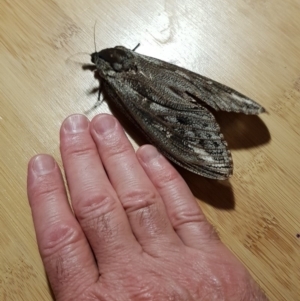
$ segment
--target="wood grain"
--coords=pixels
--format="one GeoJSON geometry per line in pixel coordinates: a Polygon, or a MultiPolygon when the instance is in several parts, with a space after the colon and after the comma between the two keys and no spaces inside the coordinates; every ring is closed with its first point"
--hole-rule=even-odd
{"type": "MultiPolygon", "coordinates": [[[[265,291],[271,300],[300,300],[300,239],[296,237],[300,230],[299,190],[300,171],[300,1],[294,0],[192,1],[166,0],[107,1],[87,0],[65,1],[5,0],[1,2],[0,21],[0,102],[0,200],[0,300],[52,300],[47,281],[39,255],[26,194],[26,171],[28,159],[38,153],[50,153],[60,162],[58,134],[61,122],[69,114],[86,112],[92,107],[98,95],[90,92],[99,85],[92,72],[83,70],[81,65],[90,61],[89,53],[94,50],[93,27],[97,19],[96,42],[99,49],[119,45],[131,48],[140,42],[139,52],[180,65],[226,84],[256,100],[267,109],[268,113],[258,117],[222,113],[217,116],[233,154],[235,166],[234,175],[230,181],[220,182],[208,180],[179,169],[187,181],[209,219],[215,226],[224,242],[242,260],[265,291]]],[[[91,118],[99,112],[110,112],[109,107],[105,104],[87,114],[91,118]]]]}

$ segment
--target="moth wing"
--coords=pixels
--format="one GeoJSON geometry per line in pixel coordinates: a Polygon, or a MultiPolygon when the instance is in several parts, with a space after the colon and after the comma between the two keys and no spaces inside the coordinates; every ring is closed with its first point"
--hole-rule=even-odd
{"type": "Polygon", "coordinates": [[[213,115],[204,107],[199,104],[191,102],[191,99],[183,97],[169,90],[167,94],[168,83],[157,81],[150,81],[145,77],[138,76],[132,73],[123,77],[121,74],[106,79],[103,87],[105,92],[120,110],[143,132],[150,142],[154,144],[167,158],[179,165],[195,173],[209,178],[222,180],[228,178],[232,173],[233,169],[231,155],[227,148],[227,144],[224,140],[219,127],[213,115]]]}
{"type": "Polygon", "coordinates": [[[253,100],[229,87],[206,77],[170,63],[136,53],[135,54],[136,57],[147,61],[148,67],[152,65],[159,71],[163,72],[166,70],[174,72],[176,75],[181,77],[191,84],[189,91],[185,91],[201,102],[201,101],[216,110],[217,110],[255,115],[265,112],[265,109],[259,104],[253,100]]]}

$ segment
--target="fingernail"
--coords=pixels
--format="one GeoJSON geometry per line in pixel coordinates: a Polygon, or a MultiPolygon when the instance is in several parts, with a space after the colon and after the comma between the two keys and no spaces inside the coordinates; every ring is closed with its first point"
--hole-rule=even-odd
{"type": "Polygon", "coordinates": [[[116,123],[115,118],[109,115],[102,115],[98,116],[94,124],[94,127],[97,133],[101,135],[107,134],[114,130],[115,129],[116,123]]]}
{"type": "Polygon", "coordinates": [[[144,148],[139,154],[139,155],[141,159],[144,163],[149,163],[153,160],[158,158],[160,155],[160,154],[154,146],[146,145],[148,146],[144,146],[144,148]]]}
{"type": "Polygon", "coordinates": [[[63,126],[65,132],[68,133],[79,133],[85,131],[88,127],[88,123],[89,125],[88,119],[83,115],[77,114],[79,115],[72,115],[70,116],[64,121],[63,126]]]}
{"type": "Polygon", "coordinates": [[[51,156],[47,155],[38,155],[33,159],[32,168],[35,174],[38,175],[44,175],[50,173],[55,167],[55,162],[53,158],[51,156]]]}

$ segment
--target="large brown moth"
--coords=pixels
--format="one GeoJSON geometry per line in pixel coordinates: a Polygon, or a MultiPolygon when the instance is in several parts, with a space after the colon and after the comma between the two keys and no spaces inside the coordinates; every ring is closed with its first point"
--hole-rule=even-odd
{"type": "Polygon", "coordinates": [[[139,54],[134,51],[121,46],[112,47],[91,54],[91,60],[95,65],[101,80],[101,89],[132,123],[143,132],[147,139],[157,147],[163,155],[172,161],[190,171],[208,178],[222,180],[232,176],[233,166],[231,154],[227,147],[227,144],[213,115],[206,107],[210,107],[215,110],[248,114],[258,114],[265,111],[261,105],[238,92],[220,83],[172,64],[154,58],[139,54]]]}

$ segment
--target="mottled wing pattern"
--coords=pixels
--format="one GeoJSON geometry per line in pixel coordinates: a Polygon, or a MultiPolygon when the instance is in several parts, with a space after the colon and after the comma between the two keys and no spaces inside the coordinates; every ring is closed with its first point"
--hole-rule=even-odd
{"type": "Polygon", "coordinates": [[[202,101],[214,109],[230,112],[242,113],[252,115],[263,113],[265,110],[262,106],[251,99],[229,87],[213,80],[188,70],[166,62],[136,53],[134,53],[137,59],[141,58],[145,65],[155,66],[155,68],[162,71],[167,70],[175,73],[175,75],[185,79],[192,84],[191,90],[186,91],[197,99],[202,101]]]}
{"type": "MultiPolygon", "coordinates": [[[[116,73],[115,77],[110,77],[105,80],[104,88],[109,97],[122,111],[146,136],[166,157],[181,166],[197,174],[214,179],[227,179],[232,173],[232,159],[214,116],[205,108],[193,100],[193,98],[187,94],[183,95],[184,88],[181,82],[169,85],[170,79],[166,81],[159,77],[149,79],[149,75],[141,76],[134,72],[127,72],[126,75],[121,73],[116,73]],[[130,99],[127,95],[131,95],[130,99]]],[[[161,77],[170,76],[166,69],[161,73],[161,77]]]]}

